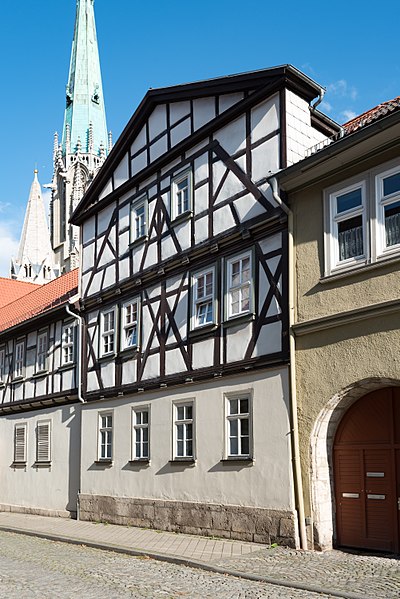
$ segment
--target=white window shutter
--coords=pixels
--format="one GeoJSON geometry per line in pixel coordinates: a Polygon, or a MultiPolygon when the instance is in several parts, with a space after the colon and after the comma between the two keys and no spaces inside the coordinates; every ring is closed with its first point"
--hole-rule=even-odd
{"type": "Polygon", "coordinates": [[[37,427],[37,462],[46,462],[50,461],[50,422],[38,422],[37,427]]]}
{"type": "Polygon", "coordinates": [[[20,426],[15,426],[14,447],[14,462],[26,462],[26,425],[20,426]]]}

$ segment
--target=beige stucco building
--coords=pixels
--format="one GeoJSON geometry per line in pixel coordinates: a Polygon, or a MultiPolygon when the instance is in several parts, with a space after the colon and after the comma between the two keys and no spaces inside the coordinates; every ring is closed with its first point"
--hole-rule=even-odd
{"type": "Polygon", "coordinates": [[[281,198],[286,200],[293,214],[294,254],[293,258],[294,294],[295,380],[294,390],[297,394],[301,463],[308,540],[316,547],[349,546],[394,551],[399,549],[400,491],[400,396],[397,387],[400,383],[399,331],[400,197],[400,103],[399,98],[381,105],[347,124],[342,134],[304,160],[277,175],[281,198]]]}

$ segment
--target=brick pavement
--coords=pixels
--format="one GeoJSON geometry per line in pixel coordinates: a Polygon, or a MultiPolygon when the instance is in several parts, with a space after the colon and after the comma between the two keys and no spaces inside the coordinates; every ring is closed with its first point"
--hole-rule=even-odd
{"type": "Polygon", "coordinates": [[[255,580],[280,583],[295,588],[323,591],[341,597],[396,599],[400,596],[400,560],[392,556],[382,557],[350,554],[339,551],[332,551],[323,553],[298,551],[280,547],[274,548],[238,541],[209,538],[99,523],[93,523],[6,512],[0,512],[0,529],[18,531],[40,536],[136,554],[149,555],[159,559],[192,565],[221,573],[225,572],[255,580]]]}

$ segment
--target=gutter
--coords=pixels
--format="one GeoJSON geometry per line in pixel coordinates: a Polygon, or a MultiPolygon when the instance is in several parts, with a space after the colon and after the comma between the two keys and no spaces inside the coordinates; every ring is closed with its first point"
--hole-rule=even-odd
{"type": "Polygon", "coordinates": [[[79,332],[77,342],[77,370],[78,380],[77,382],[78,398],[81,403],[86,403],[82,395],[82,341],[83,337],[82,333],[83,327],[83,320],[81,316],[75,312],[71,310],[71,304],[67,303],[65,306],[66,311],[69,315],[75,319],[78,325],[78,330],[79,332]]]}
{"type": "Polygon", "coordinates": [[[290,377],[291,434],[293,457],[293,468],[295,491],[295,495],[297,506],[299,527],[300,543],[302,550],[307,550],[307,539],[305,521],[304,500],[300,456],[299,433],[298,428],[296,372],[295,351],[295,337],[293,327],[295,320],[295,282],[294,255],[293,222],[293,213],[280,197],[278,193],[278,186],[276,176],[272,176],[267,180],[270,183],[273,194],[275,200],[288,217],[288,253],[289,321],[289,333],[290,377]]]}

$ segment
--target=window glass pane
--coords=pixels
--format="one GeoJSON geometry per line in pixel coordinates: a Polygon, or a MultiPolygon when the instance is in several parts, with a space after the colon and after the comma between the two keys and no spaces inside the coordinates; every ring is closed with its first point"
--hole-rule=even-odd
{"type": "Polygon", "coordinates": [[[240,400],[240,413],[248,413],[249,411],[249,402],[248,398],[245,398],[240,400]]]}
{"type": "Polygon", "coordinates": [[[184,453],[183,452],[184,448],[184,444],[183,440],[178,440],[177,445],[177,456],[179,457],[183,457],[184,453]]]}
{"type": "Polygon", "coordinates": [[[142,457],[148,458],[149,456],[149,454],[148,443],[143,443],[143,455],[142,457]]]}
{"type": "Polygon", "coordinates": [[[244,454],[242,455],[249,454],[249,438],[247,437],[242,437],[241,440],[241,453],[244,454]]]}
{"type": "Polygon", "coordinates": [[[147,424],[148,422],[148,413],[149,412],[146,411],[142,412],[142,422],[143,424],[147,424]]]}
{"type": "Polygon", "coordinates": [[[241,418],[241,435],[246,436],[250,435],[249,434],[249,422],[247,418],[243,418],[242,420],[241,418]]]}
{"type": "Polygon", "coordinates": [[[362,200],[361,188],[354,190],[343,195],[337,196],[337,213],[340,213],[358,207],[356,206],[361,206],[362,200]]]}
{"type": "Polygon", "coordinates": [[[177,409],[177,420],[184,420],[184,406],[178,406],[177,409]]]}
{"type": "Polygon", "coordinates": [[[400,173],[397,173],[393,175],[388,177],[383,180],[383,185],[384,195],[386,196],[396,192],[400,192],[400,173]]]}
{"type": "Polygon", "coordinates": [[[230,414],[237,414],[238,412],[238,400],[236,399],[231,399],[233,400],[229,400],[229,406],[230,410],[229,411],[230,414]]]}
{"type": "Polygon", "coordinates": [[[186,435],[187,439],[191,439],[193,438],[192,429],[192,424],[187,424],[186,427],[186,435]]]}
{"type": "Polygon", "coordinates": [[[232,420],[229,422],[230,430],[230,437],[237,437],[238,435],[238,420],[232,420]]]}
{"type": "Polygon", "coordinates": [[[230,447],[230,455],[238,455],[238,439],[236,438],[231,438],[230,441],[229,445],[230,447]]]}
{"type": "Polygon", "coordinates": [[[338,223],[339,261],[363,255],[363,240],[362,217],[361,215],[338,223]]]}
{"type": "Polygon", "coordinates": [[[247,258],[244,258],[242,262],[242,282],[248,281],[250,278],[250,260],[247,256],[247,258]]]}
{"type": "Polygon", "coordinates": [[[186,443],[186,456],[192,456],[193,454],[193,449],[192,440],[188,440],[186,443]]]}
{"type": "Polygon", "coordinates": [[[185,406],[186,413],[185,416],[186,419],[192,419],[192,407],[191,405],[189,406],[185,406]]]}
{"type": "Polygon", "coordinates": [[[396,202],[385,207],[385,220],[386,242],[386,246],[389,247],[400,243],[400,202],[396,202]]]}
{"type": "Polygon", "coordinates": [[[184,426],[182,425],[177,425],[177,439],[179,440],[183,440],[184,436],[183,430],[184,432],[184,426]]]}
{"type": "Polygon", "coordinates": [[[240,284],[240,261],[238,261],[232,263],[232,275],[231,286],[235,286],[240,284]]]}
{"type": "Polygon", "coordinates": [[[143,433],[143,441],[145,444],[148,440],[148,428],[144,428],[142,429],[143,433]]]}

